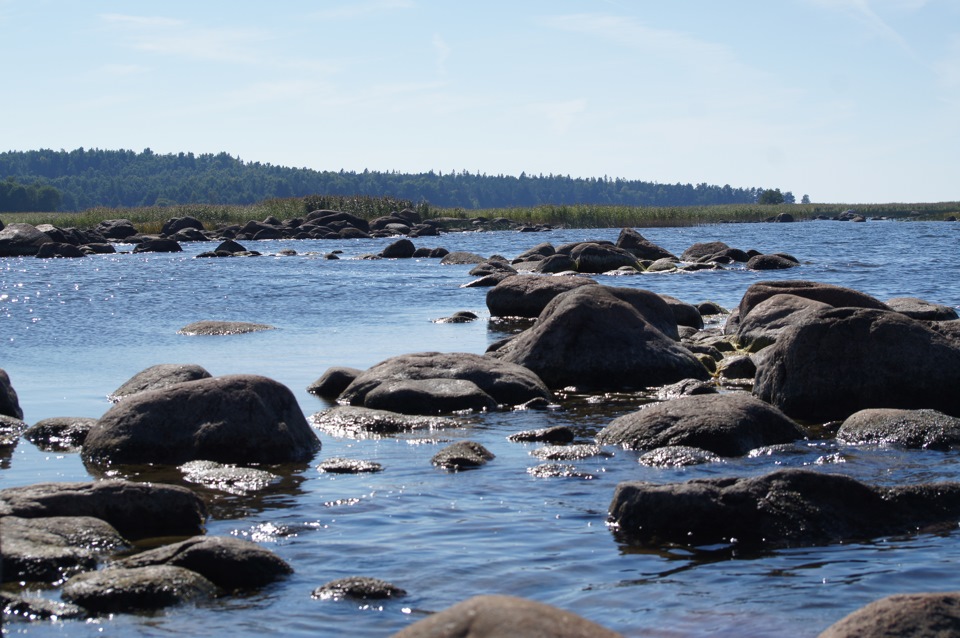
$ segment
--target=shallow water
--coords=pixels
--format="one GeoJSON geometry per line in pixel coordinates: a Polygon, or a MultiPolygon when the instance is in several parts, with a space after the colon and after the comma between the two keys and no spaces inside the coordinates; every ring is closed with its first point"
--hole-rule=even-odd
{"type": "MultiPolygon", "coordinates": [[[[349,439],[319,432],[324,447],[309,466],[279,469],[283,479],[255,497],[208,493],[214,507],[208,534],[232,534],[263,543],[296,569],[294,576],[253,595],[145,616],[121,616],[95,621],[4,625],[6,633],[34,635],[198,635],[229,630],[237,637],[263,634],[386,636],[425,615],[477,594],[504,592],[566,608],[630,636],[813,636],[852,610],[889,593],[959,589],[960,533],[876,539],[869,542],[733,556],[727,551],[634,548],[620,545],[604,521],[616,483],[633,478],[665,483],[694,477],[761,474],[778,467],[809,466],[883,484],[960,479],[957,453],[839,448],[832,442],[810,441],[786,452],[685,469],[651,469],[637,464],[638,453],[611,450],[615,455],[571,462],[580,475],[540,479],[528,471],[544,462],[530,454],[538,445],[507,442],[512,432],[561,424],[574,425],[585,441],[612,418],[640,404],[641,396],[573,397],[555,411],[498,413],[465,419],[461,428],[390,438],[349,439]],[[328,581],[353,574],[383,578],[408,591],[407,597],[376,604],[311,599],[311,590],[328,581]],[[450,474],[432,467],[429,460],[445,441],[475,439],[496,454],[496,460],[478,470],[450,474]],[[373,460],[385,466],[380,474],[324,475],[314,469],[320,460],[336,456],[373,460]]],[[[304,389],[333,364],[365,368],[393,355],[427,350],[481,352],[503,334],[487,323],[484,288],[462,288],[471,266],[441,266],[437,260],[359,260],[354,257],[379,251],[391,240],[243,242],[266,254],[293,247],[298,256],[221,259],[192,259],[210,245],[185,244],[182,255],[127,254],[70,260],[0,259],[0,366],[9,373],[29,424],[51,416],[99,416],[109,407],[106,396],[135,373],[157,363],[198,363],[214,374],[257,373],[290,386],[308,416],[328,406],[304,389]],[[277,330],[229,337],[189,337],[176,334],[180,327],[205,318],[273,324],[277,330]],[[471,324],[433,324],[432,320],[470,309],[482,318],[471,324]],[[342,249],[340,261],[320,257],[342,249]]],[[[794,254],[804,266],[787,271],[756,273],[740,269],[597,278],[603,283],[644,288],[695,303],[708,299],[733,308],[751,282],[776,278],[808,279],[843,285],[880,297],[914,296],[960,308],[960,281],[955,270],[960,224],[872,221],[865,224],[825,222],[709,226],[641,231],[647,238],[677,254],[695,242],[720,240],[738,248],[794,254]]],[[[544,233],[467,233],[415,240],[416,245],[512,257],[538,243],[617,238],[618,228],[544,233]]],[[[0,488],[43,481],[91,479],[76,454],[47,453],[22,440],[10,456],[0,459],[0,488]]]]}

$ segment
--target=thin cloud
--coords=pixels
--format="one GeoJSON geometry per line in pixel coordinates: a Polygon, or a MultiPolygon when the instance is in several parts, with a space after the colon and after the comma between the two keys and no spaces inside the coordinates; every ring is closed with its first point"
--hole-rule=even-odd
{"type": "MultiPolygon", "coordinates": [[[[916,53],[904,37],[900,34],[874,10],[869,0],[807,0],[813,4],[831,10],[840,11],[850,16],[862,24],[872,33],[895,44],[912,57],[916,57],[916,53]]],[[[896,0],[892,3],[901,8],[909,10],[918,10],[924,7],[924,0],[896,0]]]]}
{"type": "Polygon", "coordinates": [[[363,18],[397,10],[405,10],[415,8],[415,3],[411,0],[371,0],[373,1],[348,4],[315,12],[310,15],[315,18],[323,20],[342,20],[363,18]]]}

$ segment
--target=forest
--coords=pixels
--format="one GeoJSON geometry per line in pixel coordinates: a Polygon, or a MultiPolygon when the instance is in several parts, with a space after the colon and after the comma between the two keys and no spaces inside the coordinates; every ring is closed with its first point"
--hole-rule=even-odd
{"type": "MultiPolygon", "coordinates": [[[[387,196],[442,208],[485,209],[580,204],[630,206],[702,206],[755,203],[767,189],[695,184],[666,184],[606,177],[573,178],[568,175],[489,175],[460,171],[423,173],[324,171],[244,161],[225,152],[214,154],[156,154],[148,148],[141,152],[79,148],[71,151],[48,149],[0,152],[0,179],[16,197],[6,197],[0,185],[0,211],[39,210],[79,211],[97,207],[144,207],[201,204],[246,205],[274,198],[302,197],[314,194],[387,196]]],[[[785,192],[786,203],[793,203],[793,194],[785,192]]]]}

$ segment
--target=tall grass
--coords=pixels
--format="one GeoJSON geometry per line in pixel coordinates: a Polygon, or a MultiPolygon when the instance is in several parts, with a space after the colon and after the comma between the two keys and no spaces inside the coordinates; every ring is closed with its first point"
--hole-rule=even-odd
{"type": "Polygon", "coordinates": [[[437,209],[426,203],[415,204],[409,201],[386,197],[348,196],[316,196],[300,198],[272,199],[249,205],[220,205],[192,204],[135,208],[95,208],[77,213],[6,213],[0,217],[5,223],[22,222],[36,225],[48,223],[60,227],[94,227],[102,220],[127,218],[143,233],[157,233],[169,218],[189,216],[199,219],[209,229],[273,217],[282,219],[302,218],[311,210],[328,209],[345,211],[369,220],[406,208],[411,208],[425,218],[450,218],[466,220],[482,217],[489,219],[505,218],[524,224],[544,224],[574,228],[644,227],[690,226],[728,222],[757,222],[788,212],[797,220],[811,219],[821,216],[833,217],[849,209],[868,217],[943,219],[951,215],[960,216],[960,202],[862,205],[836,204],[728,205],[681,207],[643,207],[588,205],[545,205],[532,207],[477,210],[471,209],[437,209]]]}

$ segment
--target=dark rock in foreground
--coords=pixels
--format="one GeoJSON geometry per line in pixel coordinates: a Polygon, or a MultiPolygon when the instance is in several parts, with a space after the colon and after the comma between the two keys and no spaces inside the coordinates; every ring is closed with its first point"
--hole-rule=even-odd
{"type": "Polygon", "coordinates": [[[12,223],[0,230],[0,257],[19,256],[29,256],[36,255],[42,245],[53,241],[49,236],[30,224],[20,223],[12,223]]]}
{"type": "Polygon", "coordinates": [[[254,375],[229,375],[176,384],[157,390],[148,390],[129,396],[109,410],[87,436],[82,452],[84,463],[105,468],[113,464],[152,463],[178,465],[191,460],[209,460],[227,463],[283,463],[309,460],[321,446],[306,420],[293,394],[286,386],[265,377],[254,375]]]}
{"type": "Polygon", "coordinates": [[[421,620],[394,634],[392,638],[498,638],[508,636],[512,638],[617,638],[621,635],[570,612],[545,604],[516,597],[499,595],[484,595],[471,598],[421,620]]]}
{"type": "Polygon", "coordinates": [[[881,638],[885,637],[910,638],[944,638],[960,635],[960,592],[941,592],[892,595],[873,602],[855,611],[822,632],[818,638],[881,638]]]}
{"type": "Polygon", "coordinates": [[[216,596],[217,588],[202,576],[190,570],[171,566],[151,566],[131,569],[113,567],[98,571],[79,574],[67,581],[62,590],[63,599],[98,614],[127,613],[134,611],[151,611],[216,596]]]}
{"type": "Polygon", "coordinates": [[[610,507],[610,521],[616,525],[618,536],[626,542],[646,544],[676,543],[691,546],[701,546],[721,543],[761,547],[807,546],[866,539],[889,534],[906,534],[938,526],[955,527],[960,511],[960,483],[940,483],[893,487],[873,487],[844,476],[797,469],[776,471],[760,477],[705,479],[662,485],[639,482],[625,482],[618,485],[610,507]]]}

